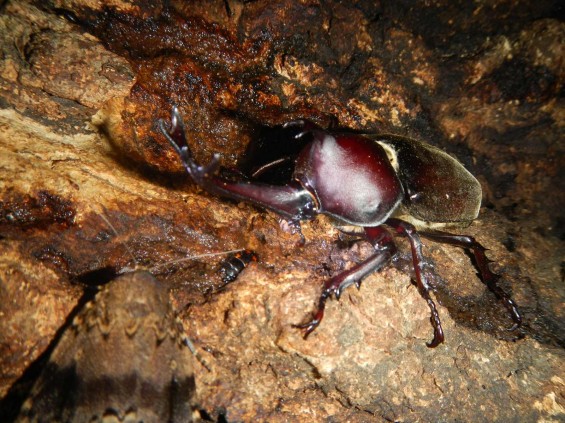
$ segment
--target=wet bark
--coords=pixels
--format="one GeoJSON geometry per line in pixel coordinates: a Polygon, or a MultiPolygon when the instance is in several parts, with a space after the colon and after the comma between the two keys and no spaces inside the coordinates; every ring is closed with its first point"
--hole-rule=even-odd
{"type": "Polygon", "coordinates": [[[187,330],[212,370],[195,363],[199,407],[213,420],[222,414],[229,421],[519,421],[560,420],[565,414],[564,384],[563,190],[563,22],[553,17],[559,5],[548,1],[496,2],[479,6],[471,2],[417,3],[373,2],[230,1],[172,2],[169,6],[119,2],[101,9],[96,2],[57,1],[41,6],[32,2],[4,2],[0,19],[0,250],[0,394],[4,411],[21,401],[33,375],[32,368],[86,291],[136,267],[146,267],[171,289],[171,298],[187,330]],[[437,145],[459,158],[483,185],[483,206],[479,220],[464,230],[487,247],[492,269],[502,276],[500,284],[519,304],[525,323],[518,331],[505,331],[512,323],[504,308],[478,280],[469,257],[461,250],[426,242],[424,253],[434,265],[436,298],[447,341],[433,350],[424,345],[432,336],[427,306],[412,285],[407,243],[399,239],[401,253],[395,263],[365,280],[359,290],[349,288],[339,301],[329,301],[323,323],[306,341],[292,325],[303,322],[314,308],[323,280],[371,254],[370,246],[343,238],[325,216],[302,225],[306,243],[285,228],[274,214],[206,195],[189,184],[172,149],[158,131],[158,119],[167,119],[174,104],[185,118],[196,157],[203,162],[219,151],[223,165],[232,167],[260,128],[306,117],[323,126],[337,125],[361,131],[398,133],[437,145]],[[217,270],[227,251],[252,248],[261,260],[251,263],[235,281],[224,287],[217,270]]]}

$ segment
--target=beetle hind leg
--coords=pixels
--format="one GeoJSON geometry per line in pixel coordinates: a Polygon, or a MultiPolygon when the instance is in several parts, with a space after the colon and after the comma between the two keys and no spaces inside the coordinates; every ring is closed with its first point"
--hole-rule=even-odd
{"type": "Polygon", "coordinates": [[[485,254],[486,248],[484,247],[471,236],[460,235],[437,231],[438,232],[420,232],[420,235],[433,241],[457,246],[470,251],[474,257],[476,266],[479,271],[479,275],[481,280],[496,296],[508,310],[515,324],[509,330],[514,330],[521,326],[522,318],[519,312],[517,304],[513,301],[511,297],[498,286],[497,282],[500,276],[492,272],[488,265],[490,261],[485,254]]]}
{"type": "Polygon", "coordinates": [[[365,227],[365,237],[375,248],[377,252],[361,263],[325,281],[322,292],[319,299],[317,308],[311,320],[303,324],[293,325],[294,328],[304,329],[304,339],[318,327],[324,315],[326,301],[333,295],[338,299],[343,291],[349,286],[354,284],[359,288],[363,278],[381,268],[391,260],[397,250],[391,235],[385,228],[380,227],[365,227]]]}

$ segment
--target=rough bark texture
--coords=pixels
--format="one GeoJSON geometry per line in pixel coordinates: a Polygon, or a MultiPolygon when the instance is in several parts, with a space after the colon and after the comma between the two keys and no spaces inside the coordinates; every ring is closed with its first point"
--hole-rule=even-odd
{"type": "Polygon", "coordinates": [[[97,1],[4,2],[0,16],[0,389],[2,416],[8,416],[26,394],[41,356],[87,287],[102,284],[137,265],[145,266],[172,290],[170,296],[211,370],[195,364],[199,406],[209,418],[238,421],[559,421],[565,418],[563,222],[564,192],[563,97],[565,24],[556,18],[560,6],[550,1],[437,2],[227,1],[171,2],[170,7],[119,1],[103,8],[97,1]],[[505,291],[512,293],[524,316],[524,327],[512,333],[506,311],[479,281],[468,257],[462,251],[428,242],[424,253],[436,264],[436,292],[447,341],[433,350],[424,345],[432,336],[427,306],[411,283],[406,253],[384,270],[367,278],[359,291],[349,288],[339,301],[329,301],[323,324],[306,340],[290,325],[302,322],[312,310],[323,280],[371,253],[368,245],[343,241],[329,219],[323,218],[302,225],[306,242],[286,231],[274,214],[209,196],[187,183],[176,156],[158,131],[158,118],[168,119],[172,104],[178,105],[188,127],[195,155],[203,162],[219,151],[224,165],[232,167],[261,125],[273,125],[299,117],[365,131],[398,133],[430,142],[457,156],[482,182],[484,197],[481,218],[465,231],[486,246],[505,291]],[[223,290],[216,270],[222,257],[201,255],[251,247],[261,257],[223,290]]]}

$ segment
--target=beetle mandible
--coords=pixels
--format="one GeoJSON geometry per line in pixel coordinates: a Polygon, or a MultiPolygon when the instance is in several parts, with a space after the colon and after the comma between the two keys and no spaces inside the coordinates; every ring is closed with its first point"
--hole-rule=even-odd
{"type": "Polygon", "coordinates": [[[178,154],[186,170],[194,182],[210,193],[235,200],[248,202],[273,211],[295,224],[323,213],[345,223],[362,227],[364,237],[377,251],[363,262],[325,281],[313,318],[308,322],[294,326],[304,330],[306,338],[322,321],[327,299],[333,295],[338,299],[345,288],[353,284],[359,287],[362,279],[391,261],[398,251],[388,227],[398,234],[407,237],[410,242],[416,287],[430,308],[434,337],[426,346],[435,347],[445,340],[439,315],[430,293],[430,286],[424,267],[421,237],[437,242],[450,244],[469,250],[474,256],[481,280],[493,292],[509,311],[517,328],[522,322],[516,303],[496,284],[499,277],[490,270],[484,247],[472,237],[439,231],[435,228],[453,224],[468,224],[478,216],[482,193],[480,183],[457,160],[441,150],[428,144],[396,135],[362,135],[353,133],[327,131],[309,121],[302,120],[288,123],[282,127],[294,131],[292,138],[301,147],[293,155],[268,162],[256,169],[252,176],[258,177],[283,163],[291,164],[292,180],[282,186],[250,180],[234,181],[218,176],[219,156],[215,155],[208,165],[198,165],[188,145],[182,120],[178,110],[174,106],[169,130],[163,120],[159,121],[161,131],[178,154]],[[429,230],[417,231],[416,227],[429,230]]]}

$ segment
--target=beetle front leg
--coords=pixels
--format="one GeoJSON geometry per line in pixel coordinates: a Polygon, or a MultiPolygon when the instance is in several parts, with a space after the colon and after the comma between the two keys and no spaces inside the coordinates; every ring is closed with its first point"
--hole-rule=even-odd
{"type": "Polygon", "coordinates": [[[365,232],[365,238],[374,246],[378,253],[376,253],[363,262],[325,281],[322,292],[318,301],[317,309],[311,320],[305,323],[292,326],[300,329],[304,329],[304,339],[318,327],[324,315],[326,301],[334,294],[337,300],[346,288],[353,284],[359,288],[363,278],[379,269],[390,261],[397,250],[392,237],[388,231],[384,228],[380,227],[370,227],[364,228],[365,232]]]}
{"type": "Polygon", "coordinates": [[[438,232],[420,232],[420,235],[433,241],[457,246],[471,251],[474,256],[476,265],[479,271],[480,279],[496,296],[500,300],[510,313],[515,325],[509,330],[514,330],[520,326],[522,322],[522,318],[519,312],[516,303],[496,284],[500,276],[492,272],[489,268],[488,263],[490,262],[485,255],[486,248],[476,241],[472,236],[460,235],[437,231],[438,232]]]}
{"type": "Polygon", "coordinates": [[[297,182],[292,183],[282,186],[278,186],[246,181],[232,181],[219,177],[216,173],[219,167],[219,160],[216,154],[208,165],[199,165],[194,159],[187,141],[183,122],[178,109],[173,107],[170,127],[168,130],[163,120],[159,121],[160,130],[178,154],[187,172],[193,181],[209,193],[239,201],[249,202],[271,210],[292,221],[297,221],[312,218],[319,213],[315,198],[297,182]]]}
{"type": "Polygon", "coordinates": [[[399,219],[391,218],[384,223],[394,228],[400,234],[406,236],[409,240],[411,247],[414,271],[416,276],[415,280],[418,291],[422,297],[426,300],[431,312],[430,321],[434,330],[434,337],[432,341],[426,344],[429,348],[434,348],[444,341],[444,336],[438,311],[434,302],[429,293],[430,287],[425,274],[422,272],[425,261],[422,252],[422,244],[419,236],[414,226],[399,219]]]}

